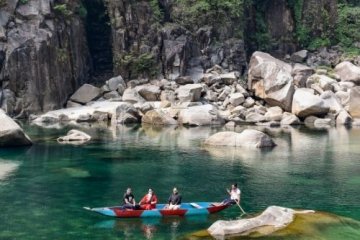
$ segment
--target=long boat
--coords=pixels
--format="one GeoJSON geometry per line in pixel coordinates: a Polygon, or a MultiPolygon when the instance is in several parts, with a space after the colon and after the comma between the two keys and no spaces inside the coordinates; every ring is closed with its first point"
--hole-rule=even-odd
{"type": "Polygon", "coordinates": [[[221,204],[210,202],[194,202],[192,203],[181,203],[180,209],[174,210],[165,209],[166,204],[157,204],[155,209],[149,210],[141,210],[125,209],[120,206],[108,207],[94,208],[84,207],[84,209],[104,215],[113,217],[122,218],[159,217],[174,216],[184,216],[205,215],[215,213],[223,210],[227,208],[232,205],[221,204]]]}

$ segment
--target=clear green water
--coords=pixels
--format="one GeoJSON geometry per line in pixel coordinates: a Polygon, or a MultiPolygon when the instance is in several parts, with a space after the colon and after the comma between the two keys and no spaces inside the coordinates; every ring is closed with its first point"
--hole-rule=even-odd
{"type": "MultiPolygon", "coordinates": [[[[240,150],[215,148],[209,149],[202,146],[203,139],[222,129],[199,128],[183,129],[167,128],[163,130],[138,127],[121,127],[117,129],[82,128],[96,138],[89,144],[81,146],[58,145],[54,139],[70,129],[44,129],[36,127],[25,126],[26,130],[35,141],[35,145],[30,148],[16,148],[0,149],[0,170],[6,165],[19,166],[0,180],[0,239],[176,239],[181,238],[192,232],[207,228],[217,219],[236,219],[239,215],[239,210],[235,207],[211,216],[197,218],[139,219],[122,219],[116,220],[84,211],[82,206],[110,206],[118,204],[126,187],[131,186],[138,200],[149,187],[153,187],[161,201],[167,199],[172,187],[177,186],[180,190],[185,201],[220,201],[226,195],[224,190],[231,182],[238,182],[243,193],[242,206],[248,212],[255,213],[263,210],[270,205],[278,205],[287,207],[320,210],[360,220],[360,129],[347,130],[342,128],[325,130],[295,129],[274,129],[268,132],[279,146],[271,150],[240,150]]],[[[342,239],[358,239],[359,232],[350,227],[355,234],[346,233],[342,239]]],[[[347,226],[340,227],[333,236],[341,235],[347,226]]]]}

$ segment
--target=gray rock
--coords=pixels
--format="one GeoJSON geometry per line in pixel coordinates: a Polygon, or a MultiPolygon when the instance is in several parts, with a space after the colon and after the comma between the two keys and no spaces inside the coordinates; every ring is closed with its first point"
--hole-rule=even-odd
{"type": "Polygon", "coordinates": [[[286,112],[285,112],[282,117],[280,124],[283,125],[300,125],[301,123],[301,122],[297,116],[293,114],[286,112]]]}
{"type": "Polygon", "coordinates": [[[69,100],[66,105],[66,108],[80,107],[83,106],[82,104],[74,102],[69,100]]]}
{"type": "Polygon", "coordinates": [[[179,123],[167,113],[164,111],[160,109],[156,109],[146,112],[146,113],[142,118],[142,123],[144,123],[154,125],[176,125],[179,123]]]}
{"type": "Polygon", "coordinates": [[[189,107],[185,109],[180,110],[178,117],[178,120],[180,124],[192,126],[218,125],[223,124],[224,122],[219,115],[219,113],[217,109],[213,106],[209,104],[206,105],[189,107]]]}
{"type": "Polygon", "coordinates": [[[274,231],[278,231],[292,223],[294,221],[296,214],[304,214],[313,213],[316,211],[305,210],[307,211],[297,211],[292,209],[275,206],[271,206],[266,209],[262,214],[256,216],[256,217],[237,220],[227,221],[222,221],[220,220],[213,223],[207,231],[211,234],[210,235],[216,239],[224,239],[228,236],[243,236],[246,238],[254,234],[259,233],[259,229],[264,229],[260,232],[267,232],[263,236],[269,233],[269,229],[276,229],[274,231]]]}
{"type": "Polygon", "coordinates": [[[156,101],[160,100],[160,96],[161,92],[160,87],[153,85],[140,85],[142,86],[137,86],[135,89],[138,91],[139,95],[147,101],[156,101]]]}
{"type": "Polygon", "coordinates": [[[247,123],[248,122],[250,123],[265,122],[266,120],[266,118],[262,115],[258,113],[254,112],[247,114],[245,119],[247,123]]]}
{"type": "Polygon", "coordinates": [[[201,84],[186,84],[188,85],[180,86],[176,91],[177,96],[181,103],[182,102],[196,102],[200,99],[203,88],[201,84]]]}
{"type": "Polygon", "coordinates": [[[266,134],[259,131],[250,129],[247,129],[240,133],[232,132],[220,132],[215,134],[211,136],[205,140],[205,145],[216,146],[240,147],[255,148],[274,147],[276,145],[270,137],[266,134]]]}
{"type": "Polygon", "coordinates": [[[300,88],[295,91],[293,102],[292,105],[292,113],[302,118],[313,115],[317,116],[321,116],[325,115],[329,112],[329,108],[325,103],[323,99],[316,95],[314,93],[311,89],[300,88]]]}
{"type": "Polygon", "coordinates": [[[306,61],[306,60],[308,56],[308,51],[306,50],[303,50],[296,52],[292,54],[290,60],[294,62],[301,63],[305,61],[306,61]]]}
{"type": "Polygon", "coordinates": [[[175,82],[179,85],[194,84],[194,83],[193,79],[189,76],[179,76],[181,77],[177,77],[175,80],[175,82]]]}
{"type": "Polygon", "coordinates": [[[356,86],[358,87],[355,87],[350,90],[349,105],[349,111],[350,115],[354,118],[360,118],[360,86],[356,86]]]}
{"type": "Polygon", "coordinates": [[[336,84],[337,82],[337,81],[324,75],[322,75],[314,74],[308,78],[306,82],[306,86],[309,88],[313,86],[312,85],[316,84],[324,91],[328,91],[328,90],[332,91],[333,89],[333,84],[336,84]]]}
{"type": "Polygon", "coordinates": [[[248,77],[248,87],[253,91],[256,96],[261,98],[265,100],[270,106],[279,106],[285,110],[290,112],[294,91],[294,87],[293,78],[291,75],[292,69],[291,65],[281,61],[273,57],[266,53],[260,52],[255,52],[252,56],[250,61],[250,65],[248,77]]]}
{"type": "Polygon", "coordinates": [[[334,93],[330,91],[325,91],[327,92],[322,93],[320,97],[324,100],[325,106],[329,107],[329,111],[336,114],[343,110],[344,109],[340,101],[336,96],[335,93],[334,93]]]}
{"type": "Polygon", "coordinates": [[[70,98],[71,101],[83,104],[89,103],[89,102],[97,99],[101,94],[101,89],[93,86],[89,84],[85,84],[81,86],[70,98]]]}
{"type": "Polygon", "coordinates": [[[336,119],[336,125],[339,126],[344,125],[348,126],[351,125],[352,121],[352,118],[347,111],[343,110],[341,110],[336,119]]]}
{"type": "Polygon", "coordinates": [[[26,135],[21,127],[14,121],[1,109],[0,110],[0,123],[1,121],[0,128],[0,147],[24,146],[27,146],[32,144],[32,142],[30,138],[26,135]]]}
{"type": "Polygon", "coordinates": [[[126,84],[122,77],[122,76],[118,75],[120,76],[114,77],[112,78],[107,81],[106,83],[110,91],[116,91],[118,89],[119,85],[122,85],[125,89],[126,84]]]}
{"type": "Polygon", "coordinates": [[[103,95],[104,99],[108,100],[111,99],[117,99],[121,96],[120,95],[117,91],[113,91],[106,93],[103,95]]]}
{"type": "Polygon", "coordinates": [[[248,96],[243,104],[244,107],[249,108],[253,107],[255,104],[255,100],[253,98],[249,97],[248,96]]]}
{"type": "Polygon", "coordinates": [[[304,123],[305,125],[309,126],[313,126],[316,120],[320,118],[313,116],[309,116],[305,118],[304,123]]]}
{"type": "Polygon", "coordinates": [[[324,118],[324,119],[319,118],[314,121],[314,126],[317,128],[322,128],[326,127],[325,128],[330,126],[334,124],[333,123],[332,119],[328,118],[324,118]]]}
{"type": "Polygon", "coordinates": [[[232,93],[234,94],[230,94],[229,99],[230,104],[235,107],[244,103],[245,102],[245,98],[243,94],[241,93],[232,93]]]}
{"type": "Polygon", "coordinates": [[[268,111],[265,113],[265,117],[266,121],[281,121],[283,116],[283,110],[279,107],[275,106],[277,107],[272,107],[266,110],[268,111]]]}
{"type": "Polygon", "coordinates": [[[340,77],[341,81],[344,81],[353,82],[358,85],[360,85],[360,67],[356,66],[350,62],[346,61],[344,61],[336,66],[334,70],[340,77]]]}
{"type": "Polygon", "coordinates": [[[294,85],[301,88],[306,87],[306,82],[309,77],[316,72],[315,71],[315,70],[305,65],[300,64],[296,63],[298,64],[295,64],[292,70],[292,75],[294,79],[294,85]]]}
{"type": "Polygon", "coordinates": [[[136,89],[132,88],[127,88],[124,92],[122,96],[122,100],[125,102],[132,103],[142,103],[146,101],[138,92],[136,89]]]}

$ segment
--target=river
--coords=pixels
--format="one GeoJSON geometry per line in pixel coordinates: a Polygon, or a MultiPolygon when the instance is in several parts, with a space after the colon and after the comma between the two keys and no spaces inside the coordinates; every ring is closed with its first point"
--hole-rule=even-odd
{"type": "Polygon", "coordinates": [[[113,219],[83,210],[82,206],[112,206],[120,203],[126,187],[131,186],[138,201],[146,192],[149,187],[154,189],[160,201],[165,201],[174,186],[178,188],[185,202],[204,201],[221,201],[225,196],[225,188],[236,181],[242,190],[242,207],[248,212],[255,213],[263,211],[267,206],[276,205],[294,208],[321,210],[360,221],[360,129],[332,128],[328,129],[286,128],[262,129],[272,136],[277,144],[276,148],[263,150],[257,149],[209,148],[202,145],[203,141],[212,134],[224,129],[221,128],[158,128],[135,126],[121,126],[117,128],[104,128],[95,126],[79,128],[89,133],[95,138],[88,144],[76,146],[57,144],[56,138],[66,133],[69,127],[47,129],[34,126],[24,125],[25,130],[36,143],[31,147],[0,149],[0,239],[175,239],[182,238],[192,232],[205,229],[218,219],[236,219],[241,213],[235,206],[217,214],[206,217],[156,219],[113,219]]]}

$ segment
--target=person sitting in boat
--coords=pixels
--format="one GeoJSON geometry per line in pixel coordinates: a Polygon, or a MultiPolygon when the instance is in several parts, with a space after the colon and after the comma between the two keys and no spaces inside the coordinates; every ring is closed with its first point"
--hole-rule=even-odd
{"type": "Polygon", "coordinates": [[[121,206],[125,209],[136,209],[137,207],[135,199],[133,193],[132,195],[132,190],[131,188],[127,188],[127,189],[123,197],[123,206],[121,206]]]}
{"type": "Polygon", "coordinates": [[[170,196],[168,200],[168,206],[167,204],[166,209],[171,210],[175,210],[179,209],[181,204],[182,198],[182,197],[179,193],[176,187],[173,188],[173,192],[170,196]]]}
{"type": "Polygon", "coordinates": [[[237,185],[237,183],[235,183],[231,185],[231,190],[227,189],[227,191],[229,195],[229,197],[225,199],[222,203],[222,204],[227,205],[240,204],[240,198],[241,192],[237,185]]]}
{"type": "Polygon", "coordinates": [[[152,189],[151,188],[147,191],[149,192],[143,197],[139,203],[141,208],[142,209],[146,210],[150,210],[156,208],[157,201],[158,201],[157,197],[154,193],[152,189]]]}

